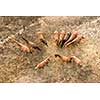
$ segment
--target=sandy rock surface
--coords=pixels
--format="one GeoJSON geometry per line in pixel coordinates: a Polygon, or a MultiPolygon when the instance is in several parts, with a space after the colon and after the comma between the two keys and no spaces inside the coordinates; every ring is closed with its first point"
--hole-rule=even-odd
{"type": "Polygon", "coordinates": [[[25,82],[29,83],[32,82],[38,83],[36,82],[45,82],[50,83],[55,82],[53,83],[59,82],[57,83],[82,82],[87,82],[85,83],[92,82],[100,82],[100,48],[99,44],[100,40],[100,17],[85,17],[80,16],[74,17],[61,16],[57,17],[52,17],[45,16],[47,17],[0,17],[0,82],[16,82],[20,83],[25,82]],[[68,46],[70,47],[64,48],[58,48],[55,44],[53,38],[53,33],[55,30],[62,31],[60,30],[65,30],[66,32],[77,31],[85,37],[80,43],[73,45],[68,46]],[[34,49],[32,53],[26,53],[22,52],[16,44],[10,41],[6,42],[2,44],[8,37],[8,36],[15,35],[16,39],[17,40],[25,45],[25,41],[17,34],[16,36],[16,33],[20,32],[23,28],[26,30],[23,30],[23,35],[24,37],[38,45],[42,50],[41,52],[40,52],[34,49]],[[58,53],[62,55],[69,56],[74,55],[81,59],[82,61],[82,66],[79,66],[73,62],[69,63],[63,63],[60,59],[53,57],[53,59],[42,69],[38,69],[36,70],[34,69],[36,65],[37,64],[47,57],[54,54],[58,53]],[[37,37],[36,32],[37,32],[41,30],[44,34],[44,36],[47,41],[49,46],[47,47],[41,43],[40,42],[37,37]]]}

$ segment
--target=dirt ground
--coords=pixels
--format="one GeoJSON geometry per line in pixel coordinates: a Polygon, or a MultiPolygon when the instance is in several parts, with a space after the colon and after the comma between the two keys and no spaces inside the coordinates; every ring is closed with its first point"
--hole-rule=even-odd
{"type": "Polygon", "coordinates": [[[89,17],[77,16],[68,16],[70,17],[64,16],[49,16],[39,17],[34,16],[26,17],[2,17],[4,16],[0,17],[0,82],[7,83],[9,82],[14,83],[24,83],[22,82],[29,83],[84,83],[91,83],[89,82],[95,83],[100,82],[100,45],[99,47],[100,39],[100,17],[93,16],[89,17]],[[74,30],[77,31],[85,37],[86,38],[79,43],[74,45],[70,45],[69,47],[65,48],[58,48],[55,44],[53,38],[53,33],[55,30],[62,31],[60,30],[65,30],[66,32],[70,32],[74,30]],[[18,35],[15,34],[19,32],[24,28],[26,29],[23,32],[23,36],[29,40],[37,44],[42,50],[41,52],[35,50],[34,49],[32,53],[26,53],[22,52],[16,44],[9,41],[5,42],[8,37],[8,36],[15,35],[17,40],[24,44],[26,43],[21,39],[22,38],[18,35]],[[59,59],[57,59],[53,58],[43,69],[39,69],[35,70],[35,65],[37,64],[50,55],[57,53],[58,53],[62,55],[69,56],[74,55],[81,59],[82,61],[82,65],[81,67],[74,63],[75,62],[68,63],[64,63],[59,59]],[[42,31],[47,41],[49,46],[47,47],[41,43],[40,42],[37,38],[36,32],[39,32],[37,31],[42,31]],[[3,44],[1,43],[6,42],[3,44]]]}

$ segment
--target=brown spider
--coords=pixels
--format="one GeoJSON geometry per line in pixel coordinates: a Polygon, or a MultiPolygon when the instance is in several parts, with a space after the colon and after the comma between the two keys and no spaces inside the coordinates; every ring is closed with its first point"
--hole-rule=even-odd
{"type": "MultiPolygon", "coordinates": [[[[54,32],[54,40],[56,45],[61,48],[64,47],[66,47],[74,43],[78,43],[79,42],[83,39],[85,38],[81,35],[79,35],[77,31],[69,32],[66,33],[63,29],[60,33],[57,31],[54,32]]],[[[57,53],[53,55],[46,58],[38,64],[36,65],[35,69],[42,68],[47,65],[54,55],[56,59],[56,57],[58,57],[64,62],[68,63],[69,62],[74,61],[76,64],[81,65],[82,61],[78,58],[75,56],[71,56],[69,57],[61,55],[57,53]]],[[[14,38],[13,41],[14,42],[18,45],[23,52],[26,52],[31,53],[33,48],[34,49],[41,51],[41,48],[34,43],[28,40],[21,35],[20,35],[22,38],[27,44],[28,45],[25,45],[19,42],[14,38]]],[[[38,35],[38,39],[45,45],[48,47],[48,44],[44,37],[42,32],[38,32],[37,35],[38,35]]]]}

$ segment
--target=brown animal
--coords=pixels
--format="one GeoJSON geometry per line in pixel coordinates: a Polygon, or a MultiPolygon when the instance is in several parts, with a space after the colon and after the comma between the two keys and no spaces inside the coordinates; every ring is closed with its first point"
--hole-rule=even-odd
{"type": "Polygon", "coordinates": [[[80,65],[81,64],[81,60],[75,56],[71,56],[71,58],[76,64],[80,65]]]}
{"type": "Polygon", "coordinates": [[[59,45],[59,37],[60,35],[57,30],[56,32],[55,30],[54,35],[54,39],[56,43],[56,45],[59,45]]]}
{"type": "Polygon", "coordinates": [[[78,35],[76,38],[67,44],[65,45],[68,46],[71,44],[80,42],[83,38],[84,39],[85,38],[81,35],[78,35]]]}
{"type": "Polygon", "coordinates": [[[64,45],[68,44],[70,42],[77,37],[78,34],[77,31],[73,31],[75,32],[72,32],[70,38],[66,41],[64,45]]]}
{"type": "Polygon", "coordinates": [[[41,51],[41,49],[33,43],[34,42],[29,41],[22,36],[22,39],[25,40],[26,44],[27,42],[27,46],[31,49],[33,48],[38,50],[41,51]]]}
{"type": "Polygon", "coordinates": [[[20,47],[23,52],[31,52],[28,46],[25,45],[15,40],[12,41],[14,42],[20,47]]]}
{"type": "Polygon", "coordinates": [[[55,54],[55,57],[59,57],[63,62],[70,62],[71,58],[70,57],[62,56],[58,54],[55,54]]]}
{"type": "Polygon", "coordinates": [[[50,56],[48,57],[44,60],[38,64],[36,65],[35,69],[42,68],[46,65],[47,65],[50,60],[50,58],[53,56],[50,56]]]}
{"type": "Polygon", "coordinates": [[[40,41],[47,46],[48,46],[47,41],[44,39],[43,34],[42,32],[38,32],[37,34],[40,41]]]}

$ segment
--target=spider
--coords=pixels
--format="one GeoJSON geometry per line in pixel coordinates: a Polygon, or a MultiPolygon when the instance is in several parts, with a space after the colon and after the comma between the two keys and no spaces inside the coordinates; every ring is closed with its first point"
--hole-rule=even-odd
{"type": "MultiPolygon", "coordinates": [[[[77,31],[70,32],[66,32],[63,30],[59,33],[58,31],[54,31],[53,36],[54,42],[57,47],[62,49],[65,48],[66,48],[72,44],[75,44],[79,42],[83,39],[84,39],[84,36],[80,35],[77,31]]],[[[82,62],[78,57],[74,56],[68,56],[62,55],[58,53],[56,53],[54,54],[49,56],[45,58],[45,59],[35,66],[35,69],[43,68],[53,59],[53,55],[54,56],[56,60],[57,57],[64,62],[66,62],[66,63],[74,61],[76,64],[81,65],[82,62]]],[[[27,40],[26,38],[21,35],[20,35],[22,38],[27,44],[28,45],[25,45],[19,42],[14,38],[13,40],[12,38],[13,42],[14,42],[18,45],[23,52],[32,53],[32,49],[33,49],[37,50],[41,52],[41,48],[31,41],[27,40]]],[[[48,47],[49,46],[48,43],[44,37],[42,32],[37,32],[38,39],[46,46],[48,47]]]]}

